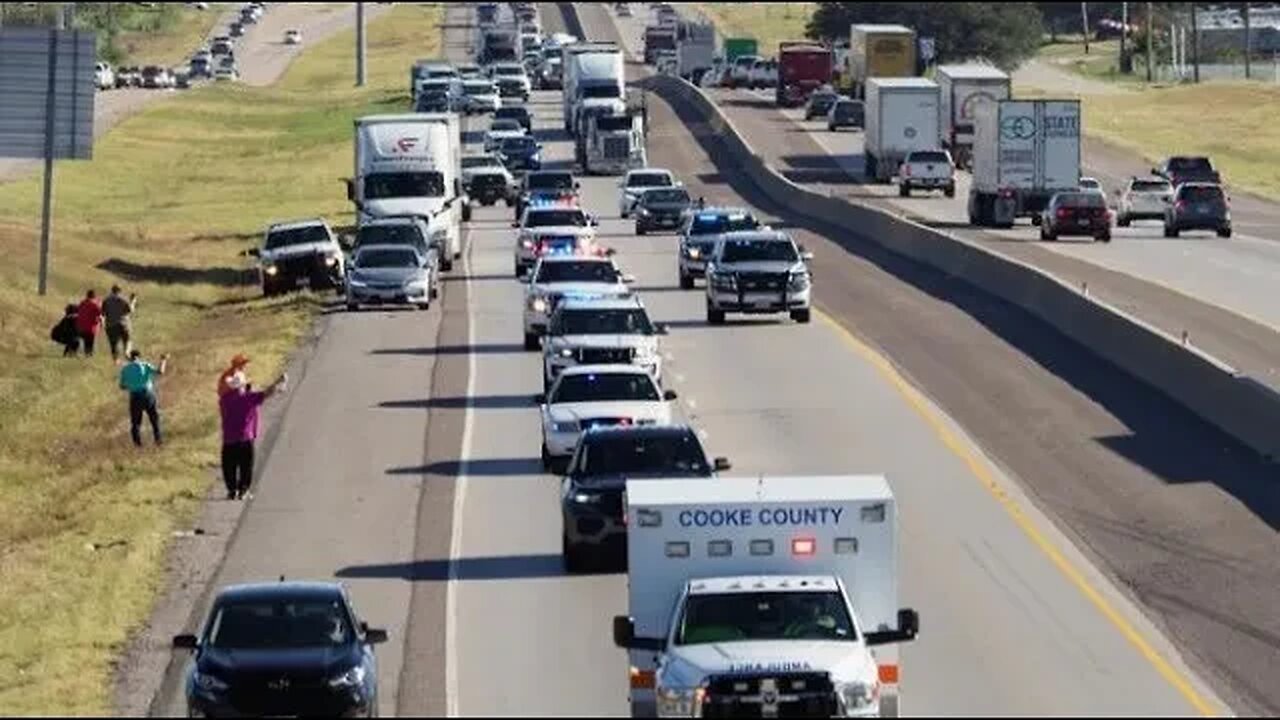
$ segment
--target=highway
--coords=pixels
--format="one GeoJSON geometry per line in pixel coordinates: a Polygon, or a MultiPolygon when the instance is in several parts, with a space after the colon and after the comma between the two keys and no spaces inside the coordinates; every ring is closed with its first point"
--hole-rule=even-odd
{"type": "MultiPolygon", "coordinates": [[[[898,497],[902,527],[902,604],[921,611],[922,637],[902,650],[905,714],[1176,715],[1229,713],[1216,691],[1231,672],[1234,692],[1272,709],[1277,580],[1274,509],[1251,485],[1264,468],[1170,402],[1133,384],[1011,309],[920,270],[857,255],[720,176],[705,147],[669,106],[650,97],[650,155],[711,201],[750,204],[813,250],[821,310],[809,326],[769,319],[705,326],[700,292],[677,289],[673,236],[636,237],[617,215],[615,178],[582,177],[583,200],[656,320],[673,328],[664,341],[669,385],[680,393],[680,412],[701,431],[710,454],[731,457],[734,475],[884,472],[898,497]],[[1213,612],[1230,619],[1226,631],[1204,619],[1213,612]]],[[[622,574],[567,577],[560,570],[558,479],[540,472],[538,413],[530,398],[540,390],[539,356],[521,349],[522,286],[511,276],[511,211],[478,207],[467,229],[467,254],[431,311],[328,312],[306,373],[298,379],[259,484],[211,586],[279,577],[344,580],[364,618],[392,634],[379,653],[383,715],[625,715],[626,657],[610,643],[609,619],[626,608],[622,574]]],[[[555,166],[568,166],[572,148],[561,129],[558,91],[534,92],[535,130],[555,166]]],[[[180,657],[176,655],[155,714],[181,714],[180,657]]],[[[455,60],[466,45],[465,8],[449,7],[445,44],[455,60]]],[[[613,26],[598,6],[580,7],[589,37],[609,39],[613,26]]],[[[554,5],[541,6],[546,31],[565,28],[554,5]]],[[[472,144],[487,124],[479,118],[467,122],[472,144]]]]}
{"type": "MultiPolygon", "coordinates": [[[[1087,285],[1090,293],[1130,312],[1178,337],[1187,331],[1191,342],[1276,388],[1280,388],[1280,308],[1273,300],[1280,276],[1280,205],[1237,193],[1232,198],[1234,233],[1230,240],[1221,240],[1212,233],[1185,233],[1178,239],[1164,239],[1159,221],[1139,221],[1129,228],[1114,228],[1111,244],[1094,243],[1085,238],[1070,238],[1051,243],[1039,241],[1037,231],[1025,220],[1012,230],[976,229],[968,226],[967,201],[969,174],[958,172],[956,197],[948,199],[937,193],[922,193],[907,199],[898,198],[896,186],[863,184],[863,133],[854,130],[828,131],[823,120],[804,121],[802,109],[778,109],[771,90],[707,89],[754,149],[785,177],[825,193],[849,197],[920,221],[1043,269],[1079,287],[1087,285]]],[[[1132,175],[1148,175],[1150,167],[1129,153],[1086,138],[1083,173],[1099,178],[1109,195],[1132,175]]],[[[647,13],[639,10],[632,19],[617,18],[624,43],[639,52],[647,13]]]]}

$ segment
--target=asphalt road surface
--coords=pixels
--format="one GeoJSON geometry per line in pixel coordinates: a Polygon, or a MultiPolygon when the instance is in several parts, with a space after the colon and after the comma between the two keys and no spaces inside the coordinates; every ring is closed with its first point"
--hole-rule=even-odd
{"type": "MultiPolygon", "coordinates": [[[[1170,627],[1193,665],[1236,671],[1265,698],[1277,656],[1265,639],[1274,629],[1275,533],[1253,514],[1265,511],[1227,484],[1259,469],[1175,406],[1116,375],[1016,313],[916,269],[873,263],[771,208],[718,173],[706,150],[671,108],[651,98],[650,155],[714,202],[752,203],[814,251],[821,312],[809,326],[771,318],[706,327],[700,292],[677,289],[673,236],[636,237],[616,213],[616,179],[583,177],[583,201],[658,322],[669,323],[667,378],[712,455],[729,455],[736,475],[884,472],[900,501],[903,603],[922,613],[923,636],[902,650],[905,714],[1178,715],[1227,710],[1161,631],[1170,627]],[[1203,619],[1209,610],[1231,617],[1235,635],[1215,639],[1203,619]],[[1169,598],[1153,623],[1133,602],[1151,603],[1159,590],[1169,598]],[[1157,447],[1185,476],[1167,478],[1151,458],[1157,447]],[[1259,607],[1268,626],[1248,626],[1259,607]]],[[[560,571],[558,479],[540,472],[538,415],[530,397],[540,391],[538,355],[521,350],[521,286],[511,275],[510,209],[478,208],[468,228],[466,260],[431,311],[333,312],[288,408],[258,489],[212,585],[289,578],[338,578],[349,584],[361,615],[392,634],[379,650],[382,714],[621,715],[626,712],[626,656],[610,644],[609,620],[625,609],[625,579],[620,573],[567,577],[560,571]]],[[[535,129],[554,165],[567,166],[572,150],[560,128],[558,92],[534,92],[535,129]]],[[[583,6],[589,37],[609,38],[612,27],[596,6],[583,6]]],[[[462,9],[452,6],[447,19],[450,53],[465,46],[462,9]]],[[[182,713],[177,659],[159,713],[182,713]]],[[[546,30],[564,28],[553,6],[542,5],[546,30]]],[[[473,143],[487,122],[468,122],[473,143]]]]}
{"type": "MultiPolygon", "coordinates": [[[[708,91],[756,151],[789,179],[827,193],[849,197],[914,218],[1046,270],[1078,286],[1087,285],[1090,293],[1130,312],[1178,337],[1187,332],[1192,343],[1280,390],[1280,307],[1273,300],[1280,274],[1280,205],[1236,192],[1232,196],[1233,238],[1224,241],[1211,233],[1189,232],[1176,239],[1164,239],[1159,221],[1136,221],[1131,228],[1114,228],[1112,244],[1092,243],[1088,238],[1039,242],[1038,231],[1025,220],[1011,231],[969,228],[966,206],[970,175],[959,172],[956,197],[949,199],[936,192],[905,199],[897,197],[896,185],[863,185],[863,133],[853,130],[828,131],[823,120],[804,121],[802,109],[777,109],[772,90],[712,89],[708,91]]],[[[1099,178],[1109,194],[1133,175],[1148,175],[1151,166],[1130,153],[1089,138],[1085,140],[1083,173],[1099,178]]],[[[623,41],[639,50],[646,13],[638,12],[632,20],[618,19],[623,41]]]]}

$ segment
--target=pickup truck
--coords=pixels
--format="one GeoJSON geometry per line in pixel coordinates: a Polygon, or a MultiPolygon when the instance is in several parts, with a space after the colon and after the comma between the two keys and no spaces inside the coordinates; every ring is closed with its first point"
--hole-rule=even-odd
{"type": "Polygon", "coordinates": [[[912,190],[942,190],[947,197],[955,197],[955,165],[948,151],[944,150],[909,151],[899,170],[898,178],[899,196],[908,197],[912,190]]]}
{"type": "Polygon", "coordinates": [[[1201,156],[1172,156],[1167,159],[1159,166],[1152,169],[1153,174],[1167,179],[1175,188],[1185,182],[1201,182],[1221,184],[1221,175],[1213,166],[1209,158],[1201,156]]]}

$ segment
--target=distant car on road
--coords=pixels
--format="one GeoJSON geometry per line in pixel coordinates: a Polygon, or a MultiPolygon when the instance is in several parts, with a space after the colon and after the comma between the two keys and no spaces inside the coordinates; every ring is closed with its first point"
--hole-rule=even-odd
{"type": "Polygon", "coordinates": [[[1117,206],[1117,226],[1128,227],[1133,220],[1152,219],[1163,220],[1173,197],[1173,188],[1166,179],[1154,176],[1145,178],[1136,176],[1130,178],[1124,189],[1114,191],[1119,198],[1117,206]]]}
{"type": "Polygon", "coordinates": [[[95,82],[98,89],[101,90],[111,89],[115,87],[115,74],[110,65],[104,62],[97,62],[95,68],[95,82]]]}
{"type": "Polygon", "coordinates": [[[493,119],[489,130],[484,134],[483,148],[485,153],[495,152],[503,141],[508,138],[526,136],[526,131],[516,119],[493,119]]]}
{"type": "Polygon", "coordinates": [[[1111,213],[1107,206],[1105,195],[1092,191],[1057,192],[1051,199],[1041,216],[1039,227],[1041,240],[1052,241],[1064,236],[1088,236],[1102,242],[1111,242],[1111,213]]]}
{"type": "Polygon", "coordinates": [[[932,150],[920,150],[909,152],[900,167],[898,175],[899,191],[900,196],[905,197],[909,196],[912,190],[942,190],[947,197],[955,197],[955,165],[948,151],[939,149],[932,150]]]}
{"type": "Polygon", "coordinates": [[[1190,230],[1213,230],[1221,238],[1230,238],[1232,234],[1232,226],[1228,203],[1229,199],[1220,185],[1206,182],[1185,182],[1175,188],[1172,205],[1166,208],[1165,214],[1164,233],[1165,237],[1178,237],[1181,231],[1190,230]]]}
{"type": "Polygon", "coordinates": [[[122,88],[137,87],[140,82],[140,69],[135,66],[124,66],[116,69],[114,77],[114,84],[116,88],[122,88]]]}
{"type": "Polygon", "coordinates": [[[839,100],[839,96],[834,91],[826,90],[820,90],[811,94],[805,110],[805,119],[808,120],[828,115],[832,108],[839,100]]]}
{"type": "Polygon", "coordinates": [[[865,109],[863,101],[845,98],[841,98],[832,104],[827,116],[827,126],[829,131],[835,131],[842,127],[865,128],[865,109]]]}
{"type": "Polygon", "coordinates": [[[436,296],[437,271],[435,257],[422,255],[408,245],[365,245],[355,252],[347,274],[346,291],[346,308],[354,312],[364,304],[400,304],[413,305],[424,310],[429,309],[432,298],[436,296]]]}
{"type": "Polygon", "coordinates": [[[142,87],[149,89],[169,89],[175,87],[175,82],[167,69],[157,66],[145,66],[141,72],[141,79],[142,87]]]}
{"type": "Polygon", "coordinates": [[[281,582],[227,586],[216,595],[200,634],[174,636],[173,647],[194,653],[185,681],[187,710],[189,717],[307,715],[375,716],[378,700],[378,671],[373,646],[387,641],[386,630],[370,628],[355,611],[345,587],[335,583],[281,582]]]}
{"type": "Polygon", "coordinates": [[[620,17],[632,17],[633,14],[629,3],[615,3],[616,14],[620,17]]]}
{"type": "Polygon", "coordinates": [[[1097,192],[1105,194],[1105,191],[1100,181],[1094,177],[1082,176],[1079,181],[1079,188],[1083,191],[1097,192]]]}
{"type": "Polygon", "coordinates": [[[506,168],[511,171],[536,171],[542,168],[542,145],[530,136],[526,135],[518,137],[509,137],[502,140],[497,150],[498,154],[506,168]]]}
{"type": "Polygon", "coordinates": [[[1161,165],[1152,169],[1152,173],[1170,181],[1175,187],[1185,182],[1203,182],[1221,184],[1221,175],[1214,167],[1208,157],[1200,156],[1172,156],[1164,161],[1161,165]]]}
{"type": "Polygon", "coordinates": [[[214,80],[219,82],[228,81],[238,81],[239,77],[238,73],[234,67],[218,67],[214,73],[214,80]]]}
{"type": "Polygon", "coordinates": [[[633,208],[635,217],[634,231],[636,235],[644,235],[649,232],[665,230],[677,232],[682,225],[688,212],[694,202],[684,187],[669,187],[667,188],[652,188],[645,191],[636,202],[633,208]]]}
{"type": "Polygon", "coordinates": [[[332,229],[323,218],[310,218],[301,220],[273,224],[266,231],[262,246],[251,250],[249,254],[259,259],[261,284],[264,296],[271,296],[299,287],[309,287],[315,289],[341,287],[344,271],[344,255],[332,229]]]}
{"type": "Polygon", "coordinates": [[[284,43],[290,45],[298,45],[302,43],[302,35],[300,31],[295,29],[288,29],[284,35],[284,43]]]}
{"type": "Polygon", "coordinates": [[[244,23],[239,21],[234,21],[228,27],[228,34],[232,37],[243,37],[245,30],[244,23]]]}
{"type": "Polygon", "coordinates": [[[675,176],[671,171],[665,169],[648,167],[630,170],[619,182],[619,213],[622,218],[628,218],[633,207],[643,193],[647,190],[653,188],[667,188],[680,186],[675,176]]]}
{"type": "Polygon", "coordinates": [[[493,115],[493,119],[511,119],[515,120],[529,133],[533,132],[532,123],[532,116],[527,107],[521,106],[509,106],[500,108],[493,115]]]}

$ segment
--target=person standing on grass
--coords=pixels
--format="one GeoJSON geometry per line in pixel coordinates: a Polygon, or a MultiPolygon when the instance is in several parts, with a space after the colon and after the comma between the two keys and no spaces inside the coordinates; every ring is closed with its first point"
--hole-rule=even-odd
{"type": "Polygon", "coordinates": [[[125,364],[121,370],[119,381],[120,388],[129,393],[129,405],[131,428],[131,437],[135,446],[142,447],[141,430],[142,419],[144,414],[149,418],[156,446],[163,444],[162,433],[154,380],[156,376],[165,374],[169,357],[167,354],[161,356],[158,367],[142,360],[140,352],[133,348],[129,353],[129,362],[125,364]]]}
{"type": "Polygon", "coordinates": [[[252,499],[251,486],[254,464],[254,444],[258,436],[260,408],[267,399],[287,386],[287,373],[262,392],[254,392],[243,372],[237,371],[229,376],[225,383],[228,390],[220,395],[219,401],[223,439],[221,458],[223,476],[228,500],[252,499]]]}
{"type": "Polygon", "coordinates": [[[84,346],[85,356],[93,356],[94,343],[102,318],[102,308],[96,298],[96,291],[90,288],[86,294],[85,299],[78,305],[76,326],[80,339],[84,346]]]}
{"type": "Polygon", "coordinates": [[[63,357],[69,357],[78,354],[80,341],[77,325],[78,308],[76,304],[67,304],[64,310],[64,316],[54,327],[51,332],[51,339],[63,346],[63,357]]]}
{"type": "Polygon", "coordinates": [[[230,367],[222,372],[217,382],[217,393],[220,398],[226,393],[230,391],[228,384],[228,380],[235,374],[243,371],[246,365],[250,362],[248,357],[243,354],[236,354],[231,360],[230,367]]]}
{"type": "Polygon", "coordinates": [[[127,300],[121,295],[121,289],[118,285],[114,285],[109,296],[102,303],[102,313],[104,321],[104,327],[113,360],[118,360],[121,354],[128,356],[131,346],[131,316],[136,307],[136,294],[131,294],[127,300]]]}

